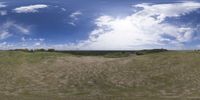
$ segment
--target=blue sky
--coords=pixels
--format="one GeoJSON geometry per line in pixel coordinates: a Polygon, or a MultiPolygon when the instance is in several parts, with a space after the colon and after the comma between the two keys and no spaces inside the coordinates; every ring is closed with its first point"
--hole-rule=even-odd
{"type": "Polygon", "coordinates": [[[199,32],[200,26],[200,2],[197,0],[157,0],[41,0],[43,1],[35,0],[0,0],[0,49],[6,49],[27,48],[31,49],[40,48],[53,48],[61,50],[78,50],[76,49],[85,50],[125,50],[148,49],[156,48],[179,49],[196,49],[200,48],[200,36],[199,32]]]}

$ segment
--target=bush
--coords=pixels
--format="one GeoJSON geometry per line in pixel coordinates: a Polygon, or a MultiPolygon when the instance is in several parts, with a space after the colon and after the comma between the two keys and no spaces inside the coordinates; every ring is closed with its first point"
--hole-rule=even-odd
{"type": "Polygon", "coordinates": [[[51,52],[55,52],[55,49],[49,49],[46,51],[51,52]]]}
{"type": "Polygon", "coordinates": [[[136,52],[136,55],[144,55],[144,53],[140,52],[136,52]]]}
{"type": "Polygon", "coordinates": [[[168,51],[167,49],[153,49],[149,50],[144,50],[138,51],[137,50],[136,55],[141,55],[153,53],[156,53],[168,51]]]}
{"type": "Polygon", "coordinates": [[[37,49],[34,51],[38,52],[37,51],[41,52],[45,52],[47,50],[43,49],[37,49]]]}
{"type": "Polygon", "coordinates": [[[27,49],[16,49],[13,51],[18,51],[29,52],[29,50],[27,49]]]}

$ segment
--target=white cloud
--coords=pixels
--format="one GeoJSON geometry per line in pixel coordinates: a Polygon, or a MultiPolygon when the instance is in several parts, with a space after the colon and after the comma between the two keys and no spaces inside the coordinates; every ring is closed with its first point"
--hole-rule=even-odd
{"type": "Polygon", "coordinates": [[[87,40],[81,41],[77,44],[73,45],[81,49],[136,49],[160,47],[167,47],[170,45],[176,46],[178,49],[180,45],[185,42],[191,41],[194,37],[194,28],[184,25],[175,25],[165,22],[166,18],[178,17],[187,14],[200,8],[200,3],[194,2],[181,2],[183,3],[161,4],[140,4],[133,6],[138,8],[139,7],[143,9],[136,12],[129,16],[127,16],[123,18],[117,18],[110,16],[105,15],[100,17],[96,19],[96,24],[97,28],[92,31],[89,35],[89,39],[87,40]]]}
{"type": "Polygon", "coordinates": [[[66,11],[66,9],[65,8],[61,8],[62,11],[66,11]]]}
{"type": "Polygon", "coordinates": [[[161,21],[165,20],[166,17],[177,17],[183,15],[184,15],[200,8],[200,3],[194,2],[184,2],[182,3],[163,4],[159,4],[155,5],[147,4],[141,4],[135,5],[135,7],[139,7],[144,9],[136,14],[139,15],[143,15],[151,17],[152,16],[156,16],[157,20],[161,22],[161,21]]]}
{"type": "Polygon", "coordinates": [[[15,12],[18,13],[33,13],[40,12],[38,10],[43,8],[47,8],[48,6],[49,5],[39,4],[35,4],[37,5],[32,5],[19,7],[14,9],[15,12]]]}
{"type": "Polygon", "coordinates": [[[69,22],[67,23],[73,26],[76,26],[75,22],[71,21],[73,22],[69,22]]]}
{"type": "Polygon", "coordinates": [[[7,42],[3,42],[1,44],[0,42],[1,47],[3,45],[5,45],[7,44],[7,42]]]}
{"type": "Polygon", "coordinates": [[[25,42],[26,40],[24,36],[23,38],[22,36],[21,41],[25,42]]]}
{"type": "Polygon", "coordinates": [[[0,40],[5,39],[11,36],[15,33],[19,33],[25,35],[29,35],[30,33],[30,28],[26,26],[16,23],[12,21],[8,21],[6,22],[1,25],[0,26],[0,40]],[[15,31],[13,34],[13,29],[15,31]]]}
{"type": "Polygon", "coordinates": [[[32,40],[40,42],[42,42],[46,39],[42,38],[36,38],[32,39],[32,40]]]}
{"type": "Polygon", "coordinates": [[[73,26],[76,26],[76,22],[79,20],[79,16],[83,15],[81,14],[83,13],[79,11],[75,11],[77,12],[73,12],[69,17],[71,18],[71,21],[67,23],[73,26]]]}
{"type": "Polygon", "coordinates": [[[7,50],[15,46],[12,44],[10,44],[6,42],[2,42],[1,44],[0,42],[0,50],[7,50]]]}
{"type": "MultiPolygon", "coordinates": [[[[0,15],[2,16],[7,15],[7,11],[5,10],[0,10],[0,15]]],[[[6,6],[4,2],[0,2],[0,8],[8,7],[7,6],[7,4],[6,6]]]]}
{"type": "Polygon", "coordinates": [[[77,17],[83,14],[81,13],[83,12],[77,11],[73,13],[69,16],[72,18],[76,20],[78,20],[78,18],[77,17]]]}
{"type": "Polygon", "coordinates": [[[37,42],[33,45],[36,46],[40,46],[42,44],[39,42],[37,42]]]}
{"type": "Polygon", "coordinates": [[[1,12],[0,10],[0,15],[3,16],[7,15],[7,11],[6,10],[2,10],[1,12]]]}
{"type": "Polygon", "coordinates": [[[0,40],[2,40],[11,36],[12,35],[8,32],[4,30],[0,30],[0,40]]]}
{"type": "Polygon", "coordinates": [[[14,27],[22,33],[27,35],[30,34],[30,29],[27,27],[21,26],[23,25],[13,24],[14,27]]]}
{"type": "Polygon", "coordinates": [[[46,39],[41,38],[38,40],[42,42],[46,39]]]}
{"type": "Polygon", "coordinates": [[[0,2],[0,8],[8,7],[7,6],[7,4],[6,6],[4,2],[0,2]]]}
{"type": "Polygon", "coordinates": [[[46,39],[38,38],[40,39],[38,39],[32,43],[34,43],[34,45],[33,46],[29,46],[31,45],[27,46],[27,48],[32,49],[44,48],[45,49],[49,48],[49,46],[47,46],[44,40],[46,39]]]}
{"type": "Polygon", "coordinates": [[[2,48],[6,46],[7,44],[7,42],[3,42],[1,43],[0,44],[0,48],[2,48]]]}
{"type": "Polygon", "coordinates": [[[46,45],[45,40],[46,39],[40,38],[28,38],[22,37],[21,40],[21,42],[13,43],[4,42],[0,42],[0,50],[16,49],[36,49],[41,48],[48,49],[53,47],[50,45],[46,45]]]}

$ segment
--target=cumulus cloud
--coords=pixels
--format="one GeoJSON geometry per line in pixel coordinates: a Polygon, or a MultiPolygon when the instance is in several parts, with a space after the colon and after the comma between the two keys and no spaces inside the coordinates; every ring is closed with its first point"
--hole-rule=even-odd
{"type": "Polygon", "coordinates": [[[35,4],[37,5],[32,5],[19,7],[14,9],[15,12],[18,13],[35,13],[39,12],[39,9],[47,8],[48,6],[49,5],[41,4],[35,4]]]}
{"type": "Polygon", "coordinates": [[[15,33],[19,33],[25,35],[29,35],[30,33],[30,27],[25,26],[14,22],[12,21],[8,21],[6,22],[1,25],[0,26],[0,40],[6,39],[7,38],[11,36],[15,33]]]}
{"type": "Polygon", "coordinates": [[[142,15],[149,16],[153,17],[151,16],[156,16],[157,20],[161,22],[161,21],[165,20],[166,17],[178,17],[189,13],[196,10],[200,7],[200,3],[194,2],[185,2],[183,3],[164,4],[160,4],[154,5],[143,3],[144,4],[140,4],[133,6],[136,7],[142,8],[144,9],[136,14],[138,15],[142,15]],[[146,14],[148,15],[145,15],[146,14]]]}
{"type": "Polygon", "coordinates": [[[159,47],[166,47],[170,45],[177,46],[176,48],[182,44],[186,42],[191,41],[194,37],[194,28],[184,25],[174,25],[167,22],[165,22],[166,18],[176,18],[186,14],[188,14],[200,8],[200,3],[194,2],[182,2],[182,3],[160,4],[142,4],[134,5],[134,8],[139,8],[142,10],[137,11],[131,15],[123,18],[118,18],[107,15],[101,16],[100,17],[96,19],[95,23],[97,27],[89,34],[89,39],[85,40],[79,42],[76,46],[81,49],[100,49],[98,50],[105,49],[139,49],[159,47]]]}

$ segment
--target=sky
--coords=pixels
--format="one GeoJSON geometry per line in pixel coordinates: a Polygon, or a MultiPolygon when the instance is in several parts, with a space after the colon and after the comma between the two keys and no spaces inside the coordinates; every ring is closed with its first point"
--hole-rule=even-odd
{"type": "Polygon", "coordinates": [[[162,48],[175,50],[200,49],[200,0],[0,0],[0,50],[25,48],[32,49],[44,48],[47,49],[53,48],[59,50],[129,50],[152,49],[162,48]]]}

